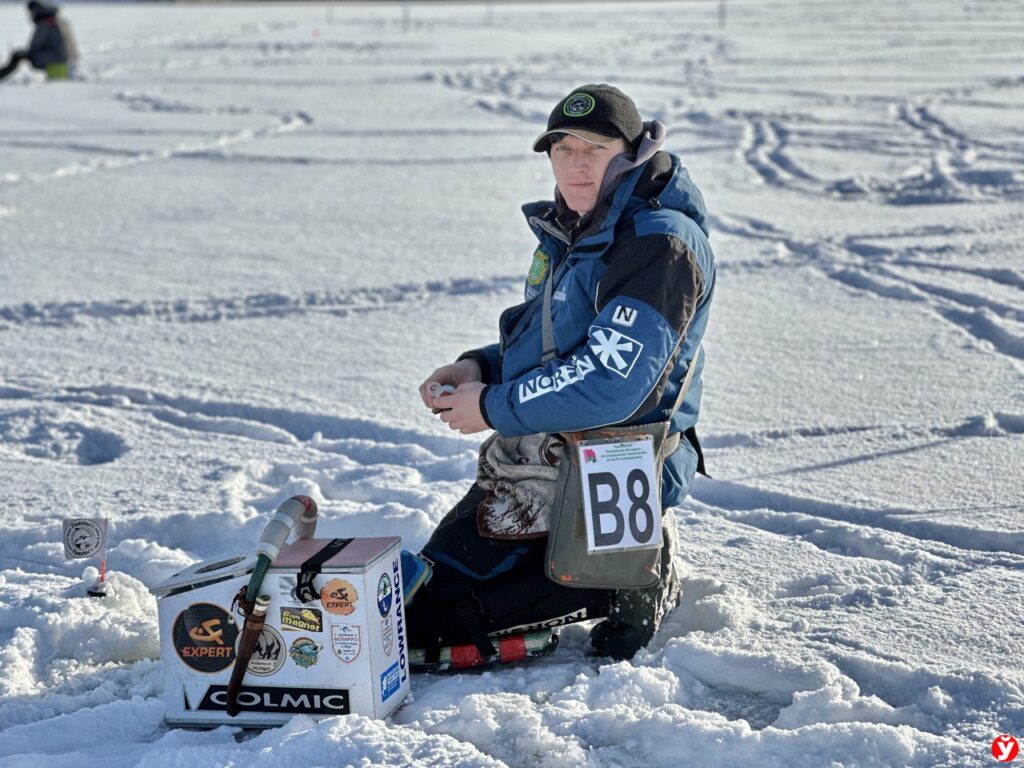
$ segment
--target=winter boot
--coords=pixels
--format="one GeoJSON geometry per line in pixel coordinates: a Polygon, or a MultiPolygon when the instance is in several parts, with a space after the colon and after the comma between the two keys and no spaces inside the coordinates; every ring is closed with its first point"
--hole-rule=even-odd
{"type": "Polygon", "coordinates": [[[661,577],[658,584],[646,589],[617,590],[613,595],[608,618],[595,626],[590,633],[590,643],[593,655],[604,656],[617,660],[627,660],[633,657],[638,650],[648,644],[662,620],[679,602],[681,595],[679,580],[674,561],[676,550],[675,524],[674,517],[670,513],[663,518],[663,545],[661,561],[661,577]]]}

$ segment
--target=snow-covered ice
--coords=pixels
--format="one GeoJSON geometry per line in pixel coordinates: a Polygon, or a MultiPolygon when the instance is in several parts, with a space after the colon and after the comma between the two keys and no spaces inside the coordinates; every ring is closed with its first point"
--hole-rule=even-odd
{"type": "MultiPolygon", "coordinates": [[[[1024,244],[1024,4],[1021,0],[730,2],[720,27],[717,2],[585,4],[69,5],[83,55],[82,81],[47,85],[25,70],[0,86],[0,672],[0,766],[729,766],[989,766],[991,741],[1002,732],[1024,737],[1024,244]],[[472,481],[478,440],[453,436],[421,406],[415,387],[437,365],[493,339],[499,310],[516,300],[533,248],[518,205],[551,194],[550,170],[529,148],[554,102],[575,84],[613,81],[669,127],[668,148],[681,154],[707,197],[720,275],[709,338],[702,431],[711,474],[677,513],[685,597],[648,648],[629,663],[601,664],[584,656],[585,625],[566,628],[557,652],[533,664],[480,674],[415,678],[413,698],[385,723],[357,716],[315,722],[304,717],[257,735],[166,728],[155,602],[146,588],[198,559],[250,551],[274,507],[296,492],[318,500],[323,536],[398,534],[414,549],[472,481]],[[86,599],[96,563],[64,561],[59,520],[74,515],[111,518],[110,597],[86,599]]],[[[0,44],[22,45],[30,32],[22,6],[0,6],[0,44]]]]}

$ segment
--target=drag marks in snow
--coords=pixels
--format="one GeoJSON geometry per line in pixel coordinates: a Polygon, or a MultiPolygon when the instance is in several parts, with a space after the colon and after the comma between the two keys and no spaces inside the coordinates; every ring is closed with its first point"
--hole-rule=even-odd
{"type": "Polygon", "coordinates": [[[254,108],[233,106],[207,107],[191,104],[159,95],[132,91],[121,91],[114,95],[115,101],[121,102],[129,109],[136,112],[148,112],[190,114],[210,114],[249,115],[255,112],[254,108]]]}
{"type": "Polygon", "coordinates": [[[1018,288],[1003,300],[991,298],[996,291],[969,290],[959,287],[948,287],[929,279],[928,271],[943,271],[942,266],[914,265],[914,259],[897,260],[894,267],[882,258],[864,259],[861,264],[822,269],[827,276],[849,287],[887,298],[920,303],[932,310],[935,314],[991,349],[1015,360],[1024,361],[1024,297],[1017,282],[1022,276],[1012,270],[975,270],[972,275],[980,280],[1018,288]],[[1013,293],[1017,293],[1020,302],[1014,303],[1013,293]]]}
{"type": "MultiPolygon", "coordinates": [[[[530,52],[503,63],[462,61],[458,66],[430,73],[432,79],[471,98],[472,107],[493,115],[541,127],[549,117],[551,105],[564,95],[565,81],[593,82],[596,72],[616,71],[616,77],[600,74],[598,81],[614,81],[629,92],[630,87],[655,86],[664,90],[667,102],[689,113],[690,108],[679,99],[679,92],[695,98],[714,96],[712,63],[727,55],[733,45],[716,34],[702,33],[690,28],[681,31],[647,28],[632,34],[614,35],[623,29],[623,24],[607,29],[608,38],[571,48],[560,46],[530,52]],[[663,78],[663,72],[681,72],[681,78],[663,78]]],[[[649,106],[642,105],[643,114],[659,119],[669,118],[674,110],[656,101],[649,106]]]]}
{"type": "Polygon", "coordinates": [[[367,419],[347,418],[278,408],[164,395],[150,390],[115,386],[73,387],[49,393],[39,393],[35,397],[61,402],[143,411],[165,422],[177,421],[179,426],[196,431],[241,436],[254,440],[276,442],[304,442],[318,440],[362,439],[383,443],[412,442],[430,451],[449,451],[451,438],[426,436],[413,430],[384,426],[367,419]]]}
{"type": "Polygon", "coordinates": [[[711,434],[701,440],[702,446],[709,449],[719,449],[737,447],[765,447],[776,441],[805,438],[818,438],[863,433],[882,429],[878,426],[851,425],[849,426],[817,426],[800,428],[765,430],[743,433],[719,434],[711,434]]]}
{"type": "MultiPolygon", "coordinates": [[[[814,196],[828,195],[841,200],[869,197],[886,204],[900,206],[1015,199],[1024,195],[1024,144],[1003,142],[995,143],[974,138],[938,117],[933,104],[925,98],[890,103],[886,121],[849,125],[834,125],[800,114],[783,113],[779,114],[729,110],[721,118],[739,128],[738,158],[748,166],[756,180],[769,186],[814,196]],[[812,172],[813,157],[836,155],[836,166],[850,166],[850,160],[838,160],[840,154],[848,159],[851,153],[860,153],[871,159],[860,166],[896,159],[903,163],[903,171],[890,175],[863,173],[849,177],[829,178],[812,172]],[[896,142],[892,136],[895,126],[906,138],[896,142]],[[808,150],[806,163],[800,160],[801,150],[808,150]]],[[[956,99],[944,102],[957,107],[956,99]]]]}
{"type": "Polygon", "coordinates": [[[32,407],[2,414],[7,435],[34,435],[42,423],[46,430],[44,414],[56,404],[94,409],[111,409],[117,414],[133,413],[142,414],[175,427],[197,432],[240,437],[257,441],[311,446],[322,454],[349,454],[363,457],[367,463],[388,462],[417,464],[450,455],[457,438],[446,435],[426,435],[415,430],[383,425],[368,419],[350,418],[278,408],[166,395],[151,390],[111,385],[89,387],[69,387],[52,390],[31,390],[20,387],[0,387],[0,398],[28,402],[32,407]]]}
{"type": "Polygon", "coordinates": [[[920,519],[922,511],[896,508],[872,509],[802,497],[724,480],[709,480],[695,484],[691,497],[706,506],[708,512],[757,528],[785,536],[806,536],[810,542],[829,551],[891,561],[896,556],[898,564],[925,573],[946,574],[941,562],[945,560],[958,560],[969,563],[971,568],[991,565],[1024,570],[1024,534],[920,519]],[[883,531],[916,540],[914,544],[904,543],[895,549],[879,545],[879,541],[886,541],[883,531]]]}
{"type": "Polygon", "coordinates": [[[418,166],[447,166],[506,163],[517,163],[522,161],[522,154],[498,155],[480,155],[456,157],[450,156],[429,157],[377,158],[363,156],[351,157],[331,157],[307,155],[288,155],[244,154],[233,151],[213,150],[206,150],[193,152],[181,153],[179,158],[215,162],[278,165],[358,167],[396,167],[400,168],[418,166]]]}
{"type": "MultiPolygon", "coordinates": [[[[270,121],[258,127],[249,127],[218,134],[207,134],[203,138],[179,143],[162,149],[127,153],[110,149],[97,153],[101,156],[59,167],[49,171],[24,174],[6,174],[0,178],[0,184],[45,183],[70,177],[121,169],[147,163],[168,161],[176,158],[187,157],[194,153],[210,152],[260,139],[297,131],[313,123],[313,117],[302,111],[287,112],[265,111],[257,113],[270,121]]],[[[115,100],[122,102],[131,110],[145,112],[168,112],[193,115],[249,115],[254,111],[246,107],[222,106],[209,107],[191,104],[157,95],[134,92],[122,92],[114,95],[115,100]]]]}
{"type": "Polygon", "coordinates": [[[238,296],[144,301],[124,299],[103,301],[30,303],[0,306],[0,330],[29,326],[71,327],[92,321],[123,322],[140,320],[193,323],[273,318],[314,313],[327,313],[342,317],[350,314],[383,310],[416,302],[473,295],[489,295],[503,292],[522,285],[521,274],[483,278],[467,278],[351,289],[332,292],[306,292],[297,294],[261,293],[238,296]]]}
{"type": "MultiPolygon", "coordinates": [[[[748,271],[768,268],[810,266],[817,268],[827,277],[851,289],[868,292],[883,298],[918,303],[989,349],[1017,361],[1024,361],[1024,272],[1011,268],[974,267],[947,263],[939,258],[948,252],[955,257],[955,247],[944,244],[932,249],[922,241],[964,234],[955,228],[927,227],[916,231],[881,234],[848,235],[840,241],[829,240],[811,241],[797,238],[769,223],[742,216],[720,215],[712,218],[712,225],[731,236],[766,243],[773,249],[768,256],[745,261],[723,262],[722,270],[739,269],[748,271]],[[898,242],[909,238],[912,244],[901,248],[898,242]]],[[[1019,218],[1007,222],[1007,230],[1019,226],[1019,218]]]]}
{"type": "Polygon", "coordinates": [[[792,160],[787,153],[788,136],[789,132],[780,120],[765,119],[759,116],[749,116],[745,118],[739,115],[733,115],[740,118],[741,134],[739,152],[742,158],[762,182],[772,186],[789,189],[799,188],[809,192],[820,190],[822,183],[792,160]]]}
{"type": "MultiPolygon", "coordinates": [[[[88,56],[93,54],[115,52],[127,50],[151,49],[168,46],[181,46],[210,44],[223,40],[228,31],[200,33],[191,32],[144,36],[127,37],[100,42],[93,42],[82,45],[82,51],[88,56]]],[[[286,32],[294,29],[300,25],[298,21],[272,21],[266,22],[239,24],[232,22],[225,28],[232,34],[239,35],[286,32]]]]}
{"type": "MultiPolygon", "coordinates": [[[[0,448],[43,458],[90,463],[119,456],[108,448],[127,446],[123,437],[79,425],[104,412],[115,420],[152,431],[153,424],[168,425],[198,439],[205,435],[282,445],[292,460],[271,462],[256,458],[267,451],[242,448],[237,454],[254,458],[232,466],[222,481],[226,509],[184,512],[157,520],[132,516],[118,522],[118,561],[132,566],[132,573],[151,583],[182,567],[181,550],[202,549],[206,542],[197,539],[195,531],[227,514],[233,516],[242,540],[257,540],[268,515],[289,496],[300,493],[312,496],[322,504],[322,518],[349,531],[348,535],[390,535],[399,529],[425,542],[434,521],[457,501],[476,466],[475,443],[463,443],[448,435],[432,435],[360,419],[235,403],[166,396],[154,391],[115,386],[99,386],[36,391],[12,387],[0,389],[0,395],[23,407],[0,415],[0,448]],[[88,439],[72,442],[84,431],[88,439]],[[50,412],[64,414],[59,423],[50,412]],[[146,540],[159,541],[160,545],[145,545],[146,540]]],[[[45,560],[53,553],[39,553],[45,560]]]]}

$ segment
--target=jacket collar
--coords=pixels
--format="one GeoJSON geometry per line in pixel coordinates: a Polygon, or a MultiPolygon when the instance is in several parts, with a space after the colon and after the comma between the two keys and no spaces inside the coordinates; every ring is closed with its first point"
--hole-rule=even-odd
{"type": "Polygon", "coordinates": [[[573,219],[556,192],[556,201],[542,201],[524,205],[522,210],[537,238],[553,237],[567,247],[571,244],[576,252],[599,251],[613,239],[615,226],[618,222],[647,164],[644,164],[626,173],[612,194],[600,202],[594,211],[581,218],[573,219]]]}
{"type": "Polygon", "coordinates": [[[602,201],[573,239],[559,222],[558,202],[542,201],[523,205],[523,212],[538,239],[557,251],[567,249],[571,243],[573,250],[581,255],[591,252],[595,254],[602,252],[605,246],[613,240],[616,226],[623,220],[629,220],[644,208],[664,208],[679,211],[692,220],[708,235],[707,211],[702,195],[678,157],[663,151],[657,151],[652,157],[626,174],[615,188],[613,193],[602,201]]]}

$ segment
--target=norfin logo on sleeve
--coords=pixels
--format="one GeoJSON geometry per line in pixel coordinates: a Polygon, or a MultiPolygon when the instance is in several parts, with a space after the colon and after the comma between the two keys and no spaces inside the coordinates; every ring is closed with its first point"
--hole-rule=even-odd
{"type": "Polygon", "coordinates": [[[623,327],[632,327],[638,316],[638,310],[622,304],[619,304],[613,313],[612,322],[623,327]]]}
{"type": "Polygon", "coordinates": [[[578,356],[574,355],[568,362],[555,370],[551,375],[541,375],[519,385],[519,402],[523,403],[551,392],[557,392],[571,385],[584,380],[587,375],[596,369],[596,365],[589,355],[578,356]]]}
{"type": "Polygon", "coordinates": [[[590,335],[590,349],[598,358],[601,364],[610,370],[625,378],[629,376],[643,348],[641,343],[612,329],[593,326],[590,335]]]}

